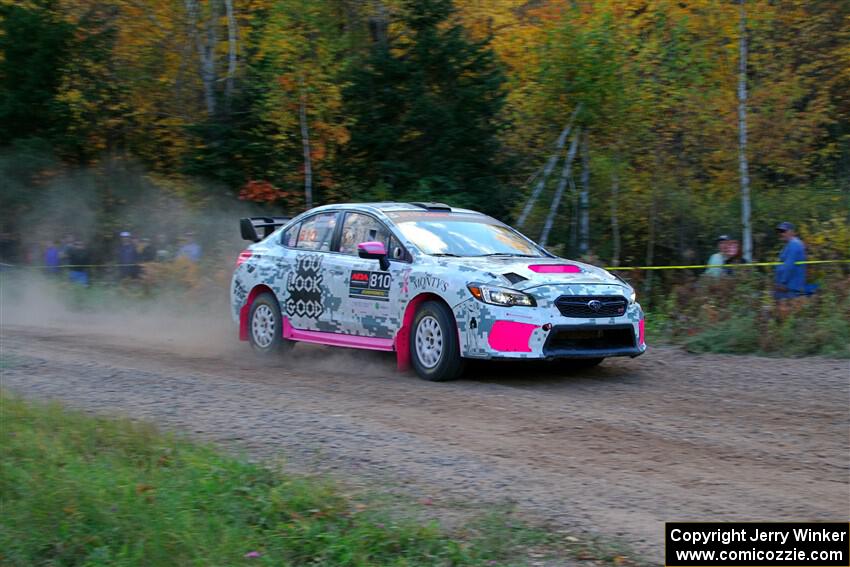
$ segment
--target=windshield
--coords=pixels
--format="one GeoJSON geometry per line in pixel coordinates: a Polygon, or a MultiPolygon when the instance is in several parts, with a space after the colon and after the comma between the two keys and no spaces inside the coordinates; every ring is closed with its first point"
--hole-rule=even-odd
{"type": "Polygon", "coordinates": [[[493,255],[542,257],[543,253],[531,242],[501,223],[491,218],[478,214],[432,212],[422,213],[413,211],[388,213],[404,237],[414,244],[426,254],[450,256],[482,256],[493,255]]]}

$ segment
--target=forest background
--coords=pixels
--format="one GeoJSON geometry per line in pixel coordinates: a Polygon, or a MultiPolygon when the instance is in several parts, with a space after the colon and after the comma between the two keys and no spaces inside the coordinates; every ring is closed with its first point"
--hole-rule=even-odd
{"type": "MultiPolygon", "coordinates": [[[[555,252],[608,266],[702,264],[714,250],[719,233],[741,241],[753,261],[774,260],[781,245],[773,229],[780,220],[796,223],[813,259],[847,259],[850,245],[850,1],[815,0],[0,0],[0,262],[26,262],[30,245],[70,233],[85,240],[97,262],[111,261],[120,230],[137,234],[180,233],[193,223],[207,241],[236,233],[236,217],[244,211],[292,215],[312,205],[344,201],[433,200],[484,211],[514,225],[555,252]],[[741,212],[750,203],[751,220],[741,212]]],[[[655,288],[646,274],[630,273],[641,283],[646,302],[663,301],[686,274],[657,275],[655,288]]],[[[834,266],[812,271],[812,278],[847,280],[846,268],[834,266]]]]}

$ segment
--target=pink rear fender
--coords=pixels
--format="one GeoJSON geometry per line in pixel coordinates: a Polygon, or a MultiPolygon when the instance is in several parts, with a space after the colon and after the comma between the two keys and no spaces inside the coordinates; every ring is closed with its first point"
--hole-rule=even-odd
{"type": "Polygon", "coordinates": [[[400,371],[405,371],[409,369],[411,365],[410,358],[410,334],[415,315],[417,310],[422,303],[432,300],[439,301],[445,303],[443,299],[436,294],[428,293],[423,293],[410,300],[406,306],[402,321],[401,327],[397,333],[394,340],[397,359],[397,369],[400,371]]]}
{"type": "Polygon", "coordinates": [[[246,341],[249,339],[249,318],[251,306],[258,295],[267,292],[274,296],[274,292],[267,286],[262,284],[254,287],[248,295],[244,304],[240,309],[239,314],[239,340],[246,341]]]}

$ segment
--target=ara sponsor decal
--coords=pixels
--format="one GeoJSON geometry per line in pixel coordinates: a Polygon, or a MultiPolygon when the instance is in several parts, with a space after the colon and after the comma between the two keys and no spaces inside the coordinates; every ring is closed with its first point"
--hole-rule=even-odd
{"type": "Polygon", "coordinates": [[[378,301],[389,301],[389,292],[392,279],[391,275],[385,272],[363,271],[352,271],[349,284],[349,297],[357,299],[366,299],[378,301]]]}
{"type": "Polygon", "coordinates": [[[448,289],[448,282],[439,278],[427,274],[425,275],[411,276],[410,281],[411,285],[417,288],[422,288],[435,289],[444,292],[448,289]]]}

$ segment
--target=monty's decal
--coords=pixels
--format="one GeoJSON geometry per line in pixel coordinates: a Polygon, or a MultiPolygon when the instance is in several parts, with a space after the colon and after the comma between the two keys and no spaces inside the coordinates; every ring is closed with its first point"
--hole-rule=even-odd
{"type": "Polygon", "coordinates": [[[415,276],[412,276],[410,280],[411,285],[417,288],[426,288],[433,289],[444,292],[447,291],[448,284],[445,280],[429,275],[419,275],[415,276]]]}
{"type": "Polygon", "coordinates": [[[289,317],[306,317],[312,319],[318,319],[324,311],[321,286],[324,277],[321,272],[322,256],[318,254],[304,254],[297,256],[295,270],[289,273],[287,279],[287,291],[286,312],[289,317]]]}
{"type": "Polygon", "coordinates": [[[353,270],[350,275],[349,290],[349,298],[366,299],[381,301],[389,301],[389,292],[392,279],[391,275],[385,272],[365,271],[361,271],[353,270]]]}

